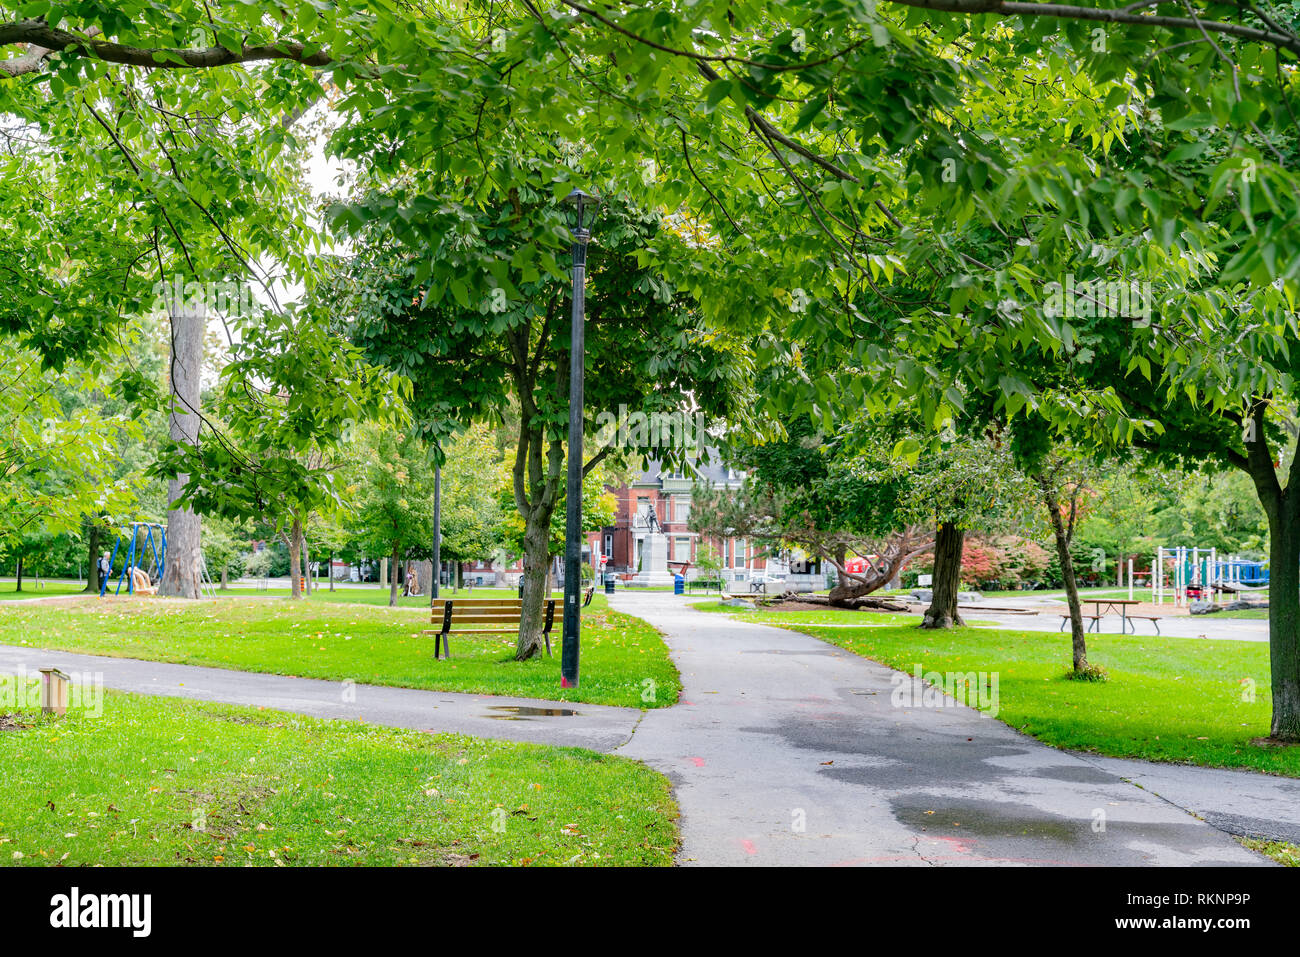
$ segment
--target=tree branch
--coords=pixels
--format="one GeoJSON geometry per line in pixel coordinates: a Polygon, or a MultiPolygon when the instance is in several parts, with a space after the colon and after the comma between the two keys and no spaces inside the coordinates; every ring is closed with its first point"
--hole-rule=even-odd
{"type": "Polygon", "coordinates": [[[31,44],[37,48],[20,57],[0,61],[0,73],[15,76],[38,69],[49,54],[59,51],[125,65],[162,69],[198,69],[273,59],[289,60],[312,66],[327,66],[334,60],[324,48],[308,55],[306,45],[295,41],[280,41],[252,46],[242,46],[236,51],[217,46],[203,49],[153,48],[129,46],[95,38],[98,28],[82,33],[75,33],[35,19],[24,19],[0,24],[0,47],[22,43],[31,44]]]}

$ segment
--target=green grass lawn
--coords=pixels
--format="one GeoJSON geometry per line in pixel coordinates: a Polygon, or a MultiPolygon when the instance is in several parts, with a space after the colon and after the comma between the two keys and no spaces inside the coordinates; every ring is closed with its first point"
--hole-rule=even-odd
{"type": "Polygon", "coordinates": [[[85,587],[84,583],[53,581],[46,582],[39,588],[33,579],[24,579],[22,592],[16,591],[16,581],[0,581],[0,600],[18,600],[63,595],[69,595],[81,593],[85,587]]]}
{"type": "Polygon", "coordinates": [[[1213,618],[1249,619],[1258,620],[1268,620],[1268,609],[1239,609],[1235,610],[1216,612],[1205,618],[1213,618]]]}
{"type": "Polygon", "coordinates": [[[878,625],[859,628],[823,627],[795,617],[803,613],[768,613],[765,618],[909,673],[919,664],[927,672],[989,672],[998,674],[998,719],[1047,743],[1061,747],[1115,756],[1256,770],[1300,777],[1300,747],[1278,747],[1251,743],[1268,735],[1271,711],[1267,644],[1148,636],[1088,635],[1089,661],[1107,668],[1109,681],[1093,683],[1068,680],[1069,638],[1055,633],[958,628],[947,631],[923,631],[912,625],[878,625]]]}
{"type": "Polygon", "coordinates": [[[552,748],[312,719],[278,712],[107,692],[101,716],[73,710],[58,720],[29,710],[0,715],[0,760],[4,797],[0,805],[0,864],[277,866],[292,865],[670,865],[676,843],[676,809],[667,779],[636,762],[573,748],[552,748]]]}
{"type": "Polygon", "coordinates": [[[419,633],[430,627],[428,606],[392,609],[361,604],[262,598],[226,598],[192,604],[148,598],[87,599],[48,604],[13,606],[0,610],[0,643],[326,679],[437,690],[520,696],[637,707],[662,707],[676,703],[681,681],[659,633],[644,621],[610,610],[601,595],[584,611],[580,688],[560,689],[559,614],[552,635],[553,657],[542,656],[523,663],[513,661],[514,637],[453,638],[451,660],[433,660],[433,639],[419,633]]]}

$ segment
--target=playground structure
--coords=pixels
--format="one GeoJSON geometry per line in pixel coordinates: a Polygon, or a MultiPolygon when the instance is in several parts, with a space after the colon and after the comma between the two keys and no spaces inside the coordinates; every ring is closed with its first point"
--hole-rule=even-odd
{"type": "MultiPolygon", "coordinates": [[[[1150,586],[1153,604],[1162,605],[1168,595],[1176,606],[1185,605],[1191,600],[1218,602],[1225,593],[1235,594],[1267,589],[1269,582],[1269,570],[1266,562],[1251,561],[1232,556],[1220,559],[1215,548],[1203,549],[1196,547],[1177,546],[1173,548],[1159,547],[1153,561],[1150,586]]],[[[1129,565],[1129,590],[1132,598],[1133,573],[1131,559],[1129,565]]]]}
{"type": "MultiPolygon", "coordinates": [[[[115,595],[120,594],[124,583],[130,595],[141,593],[153,594],[165,568],[167,544],[165,527],[159,523],[133,522],[129,524],[130,538],[115,590],[115,595]],[[140,568],[140,560],[151,560],[152,564],[147,568],[140,568]]],[[[124,529],[117,537],[109,563],[110,573],[101,577],[100,597],[105,594],[117,555],[123,544],[124,529]]]]}

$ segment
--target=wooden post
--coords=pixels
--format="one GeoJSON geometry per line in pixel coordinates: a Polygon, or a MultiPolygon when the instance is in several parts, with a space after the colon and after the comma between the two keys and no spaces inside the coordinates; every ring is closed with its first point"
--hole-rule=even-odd
{"type": "Polygon", "coordinates": [[[66,713],[69,697],[69,676],[55,668],[39,669],[42,675],[41,686],[41,708],[43,713],[62,716],[66,713]]]}

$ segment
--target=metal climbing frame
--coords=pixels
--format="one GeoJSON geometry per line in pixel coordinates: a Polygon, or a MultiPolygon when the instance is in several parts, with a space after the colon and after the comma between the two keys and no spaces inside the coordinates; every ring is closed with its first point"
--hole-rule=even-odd
{"type": "MultiPolygon", "coordinates": [[[[161,579],[165,566],[167,544],[165,527],[159,523],[139,522],[131,522],[130,526],[131,532],[130,542],[124,562],[115,590],[115,595],[120,594],[123,583],[127,585],[128,593],[134,595],[134,579],[129,573],[136,565],[138,558],[151,553],[156,569],[155,580],[161,579]],[[143,541],[140,540],[142,528],[144,532],[143,541]]],[[[100,596],[106,593],[107,585],[116,556],[122,544],[123,536],[119,532],[110,560],[110,575],[102,578],[100,596]]]]}

